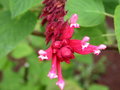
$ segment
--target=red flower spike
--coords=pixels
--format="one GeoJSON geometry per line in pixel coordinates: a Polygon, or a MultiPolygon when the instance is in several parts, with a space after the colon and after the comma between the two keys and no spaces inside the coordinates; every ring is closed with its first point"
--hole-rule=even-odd
{"type": "Polygon", "coordinates": [[[75,52],[83,55],[93,53],[97,55],[102,51],[99,50],[103,50],[107,47],[106,46],[102,44],[98,46],[95,46],[88,43],[88,41],[91,39],[87,36],[86,36],[81,40],[71,39],[74,32],[74,28],[78,28],[79,26],[79,24],[77,24],[78,16],[79,15],[75,14],[71,17],[70,22],[70,26],[67,20],[66,23],[63,19],[63,17],[65,14],[64,8],[65,0],[62,3],[62,0],[57,0],[59,1],[53,0],[46,0],[44,1],[45,7],[41,16],[42,17],[44,17],[43,21],[46,22],[48,22],[46,29],[46,40],[48,43],[51,39],[52,42],[50,46],[51,47],[46,50],[41,50],[38,52],[40,60],[48,60],[52,59],[52,63],[50,72],[48,74],[49,79],[58,78],[58,82],[57,80],[56,85],[58,85],[61,90],[65,89],[64,88],[65,83],[62,76],[62,72],[60,63],[64,61],[64,62],[69,63],[70,63],[70,60],[75,58],[74,55],[75,52]],[[60,13],[56,14],[57,10],[60,13]],[[51,5],[48,4],[51,3],[51,5]],[[61,13],[64,12],[64,14],[61,13]]]}

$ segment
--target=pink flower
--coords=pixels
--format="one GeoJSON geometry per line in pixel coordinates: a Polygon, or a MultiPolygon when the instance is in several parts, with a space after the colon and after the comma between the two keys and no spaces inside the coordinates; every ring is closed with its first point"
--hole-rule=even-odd
{"type": "Polygon", "coordinates": [[[57,65],[58,77],[58,82],[57,80],[56,85],[58,85],[61,90],[63,90],[65,85],[65,83],[62,76],[62,72],[60,62],[60,60],[57,61],[57,65]]]}
{"type": "Polygon", "coordinates": [[[46,50],[41,50],[38,52],[40,60],[48,60],[52,59],[52,63],[50,73],[49,71],[48,76],[50,79],[57,78],[58,78],[58,82],[55,84],[59,86],[61,90],[63,90],[65,83],[62,76],[62,72],[60,63],[63,62],[70,63],[70,60],[75,58],[74,53],[82,54],[83,55],[92,53],[97,55],[102,51],[99,51],[106,48],[106,46],[102,44],[98,46],[95,46],[88,43],[90,42],[87,42],[91,39],[87,36],[86,36],[81,40],[71,39],[74,32],[74,28],[78,28],[79,26],[76,22],[78,18],[79,17],[75,14],[71,17],[70,21],[70,25],[66,23],[66,25],[64,22],[64,24],[61,28],[59,27],[54,34],[52,38],[53,39],[52,42],[51,47],[46,50]],[[63,27],[64,25],[64,29],[63,27]]]}
{"type": "Polygon", "coordinates": [[[54,55],[52,60],[52,64],[50,72],[49,71],[48,76],[50,79],[57,78],[58,77],[56,73],[57,65],[56,67],[57,63],[57,60],[55,55],[54,55]]]}

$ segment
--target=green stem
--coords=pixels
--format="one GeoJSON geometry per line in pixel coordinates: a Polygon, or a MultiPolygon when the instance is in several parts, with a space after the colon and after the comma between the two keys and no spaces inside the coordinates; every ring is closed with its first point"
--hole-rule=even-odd
{"type": "Polygon", "coordinates": [[[115,36],[114,32],[113,34],[103,34],[102,37],[113,36],[115,36]]]}
{"type": "Polygon", "coordinates": [[[104,13],[105,15],[109,17],[114,18],[114,15],[108,13],[104,13]]]}

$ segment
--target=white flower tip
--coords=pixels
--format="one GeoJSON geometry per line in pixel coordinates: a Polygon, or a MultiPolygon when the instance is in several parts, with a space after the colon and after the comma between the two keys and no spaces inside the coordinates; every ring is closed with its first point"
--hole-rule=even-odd
{"type": "Polygon", "coordinates": [[[61,90],[63,90],[65,85],[65,83],[63,80],[59,81],[55,84],[58,85],[61,90]]]}
{"type": "Polygon", "coordinates": [[[70,24],[70,27],[77,28],[81,27],[80,26],[80,25],[76,23],[77,24],[70,24]]]}
{"type": "Polygon", "coordinates": [[[50,72],[49,71],[48,76],[50,79],[58,78],[58,74],[57,76],[56,73],[50,72]]]}
{"type": "Polygon", "coordinates": [[[38,54],[43,55],[43,54],[47,54],[48,53],[43,50],[39,50],[38,53],[38,54]]]}
{"type": "Polygon", "coordinates": [[[102,44],[98,46],[98,49],[106,49],[107,48],[106,45],[102,44]]]}
{"type": "Polygon", "coordinates": [[[84,43],[86,44],[82,45],[82,49],[84,49],[88,47],[89,45],[89,43],[84,43]]]}
{"type": "Polygon", "coordinates": [[[100,50],[96,50],[95,49],[94,54],[99,55],[101,51],[100,50]]]}
{"type": "Polygon", "coordinates": [[[87,42],[91,39],[87,36],[85,36],[82,41],[87,42]]]}
{"type": "Polygon", "coordinates": [[[37,57],[41,59],[41,60],[45,60],[48,59],[47,55],[43,56],[45,55],[41,55],[37,57]]]}

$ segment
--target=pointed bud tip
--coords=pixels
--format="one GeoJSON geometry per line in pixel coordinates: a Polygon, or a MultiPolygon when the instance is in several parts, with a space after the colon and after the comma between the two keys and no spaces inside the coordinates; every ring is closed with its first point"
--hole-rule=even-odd
{"type": "Polygon", "coordinates": [[[70,19],[70,24],[76,24],[76,23],[78,19],[78,15],[77,14],[73,14],[71,18],[70,19]]]}
{"type": "Polygon", "coordinates": [[[76,14],[74,14],[71,16],[78,17],[78,15],[76,14]]]}
{"type": "Polygon", "coordinates": [[[98,46],[98,49],[106,49],[108,47],[106,45],[102,44],[98,46]]]}
{"type": "Polygon", "coordinates": [[[85,42],[87,42],[91,39],[87,36],[85,36],[82,41],[85,42]]]}
{"type": "Polygon", "coordinates": [[[42,55],[40,54],[44,54],[48,53],[43,50],[39,50],[38,53],[38,54],[42,55]]]}

